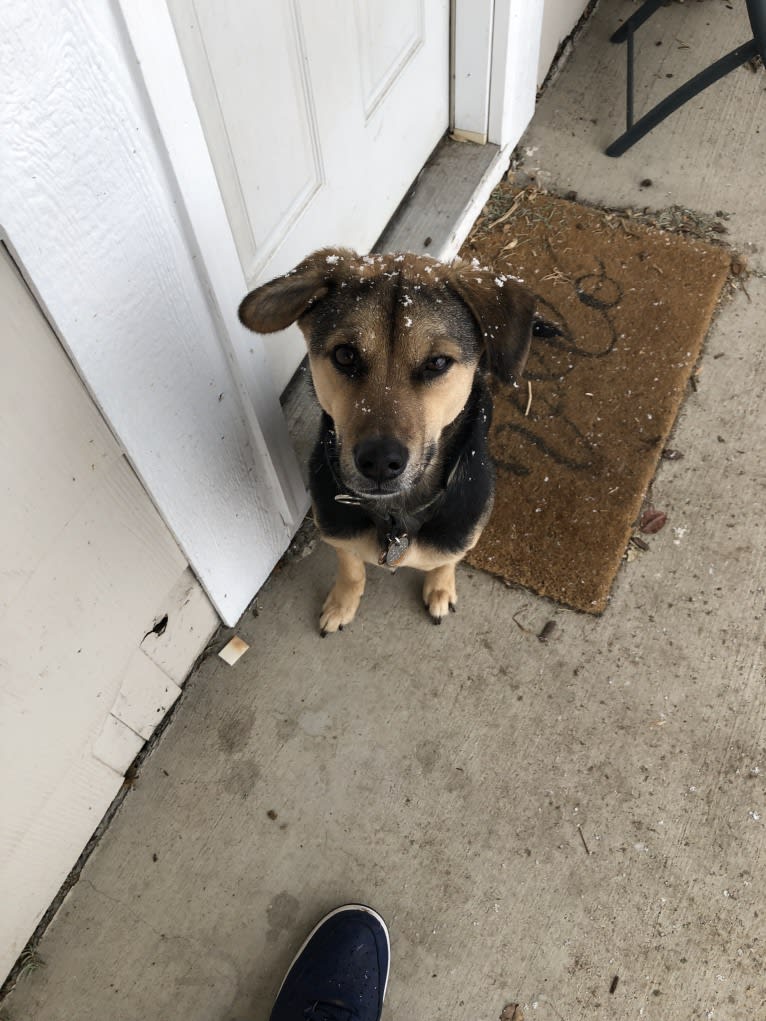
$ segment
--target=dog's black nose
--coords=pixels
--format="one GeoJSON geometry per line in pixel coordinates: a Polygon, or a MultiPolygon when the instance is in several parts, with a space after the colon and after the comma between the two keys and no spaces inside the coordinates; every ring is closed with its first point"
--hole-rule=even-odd
{"type": "Polygon", "coordinates": [[[354,460],[357,468],[362,475],[369,479],[379,483],[396,478],[401,475],[405,468],[408,460],[408,450],[396,438],[384,436],[361,441],[354,449],[354,460]]]}

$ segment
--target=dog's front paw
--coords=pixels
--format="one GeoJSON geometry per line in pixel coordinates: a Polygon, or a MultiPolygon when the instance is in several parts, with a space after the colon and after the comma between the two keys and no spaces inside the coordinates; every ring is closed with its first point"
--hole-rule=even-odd
{"type": "Polygon", "coordinates": [[[442,620],[451,611],[456,612],[457,597],[454,565],[446,565],[427,573],[424,580],[423,591],[423,600],[434,623],[440,625],[442,620]]]}
{"type": "Polygon", "coordinates": [[[326,598],[320,618],[320,633],[322,637],[342,629],[353,620],[359,605],[362,594],[357,588],[336,583],[326,598]]]}

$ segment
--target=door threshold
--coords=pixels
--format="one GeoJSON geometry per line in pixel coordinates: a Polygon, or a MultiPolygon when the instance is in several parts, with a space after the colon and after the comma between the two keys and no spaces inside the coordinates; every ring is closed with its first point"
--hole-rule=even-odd
{"type": "MultiPolygon", "coordinates": [[[[451,261],[459,250],[488,198],[509,167],[511,150],[493,144],[477,145],[445,137],[435,149],[373,248],[375,252],[405,251],[430,256],[442,261],[451,261]]],[[[318,432],[319,411],[310,382],[307,362],[305,358],[282,395],[282,404],[292,442],[306,481],[309,458],[318,432]]]]}
{"type": "Polygon", "coordinates": [[[453,260],[493,189],[503,176],[510,163],[510,151],[493,144],[478,145],[445,137],[436,148],[391,219],[374,247],[375,252],[404,251],[431,256],[442,261],[453,260]]]}

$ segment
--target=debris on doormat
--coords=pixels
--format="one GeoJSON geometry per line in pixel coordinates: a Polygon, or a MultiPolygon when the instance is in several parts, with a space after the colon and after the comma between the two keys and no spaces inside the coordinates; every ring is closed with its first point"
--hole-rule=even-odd
{"type": "MultiPolygon", "coordinates": [[[[628,546],[662,453],[693,375],[710,322],[723,292],[742,277],[731,272],[732,251],[722,244],[726,220],[723,211],[705,217],[685,210],[647,216],[636,211],[600,210],[537,190],[500,183],[460,252],[464,259],[523,280],[536,297],[539,316],[556,327],[555,332],[534,330],[525,376],[518,387],[497,385],[490,446],[498,473],[494,511],[478,543],[465,560],[473,566],[583,612],[599,614],[608,608],[611,588],[626,550],[635,557],[637,548],[628,546]]],[[[653,529],[658,531],[662,519],[655,514],[653,529]]]]}
{"type": "Polygon", "coordinates": [[[236,635],[219,651],[218,656],[225,661],[228,665],[233,666],[249,648],[249,645],[236,635]]]}

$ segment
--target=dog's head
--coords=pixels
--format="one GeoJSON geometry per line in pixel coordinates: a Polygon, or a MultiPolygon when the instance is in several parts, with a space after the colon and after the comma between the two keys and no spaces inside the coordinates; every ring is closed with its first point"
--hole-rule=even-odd
{"type": "Polygon", "coordinates": [[[262,334],[278,331],[297,321],[306,339],[313,382],[319,402],[334,423],[342,480],[352,491],[365,496],[385,496],[415,487],[436,457],[442,432],[457,418],[468,400],[477,368],[483,363],[500,379],[508,383],[521,377],[530,344],[535,300],[517,281],[475,264],[446,265],[414,254],[361,256],[344,249],[324,249],[313,254],[292,271],[250,292],[240,305],[239,316],[245,327],[262,334]]]}

